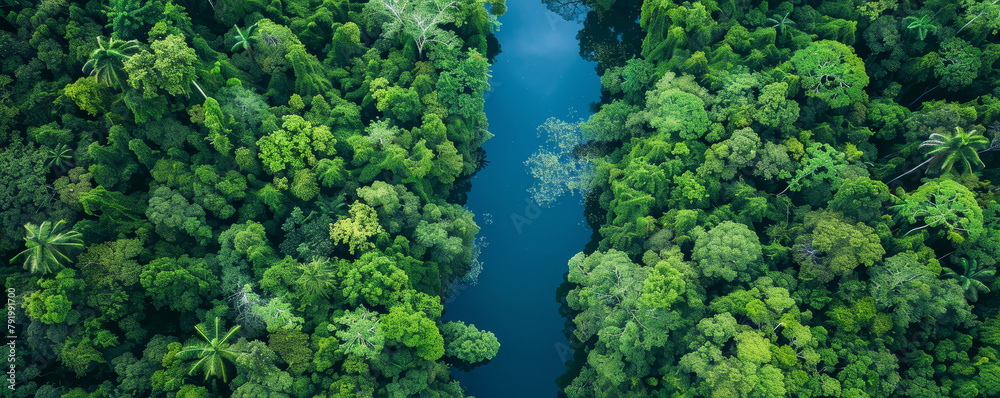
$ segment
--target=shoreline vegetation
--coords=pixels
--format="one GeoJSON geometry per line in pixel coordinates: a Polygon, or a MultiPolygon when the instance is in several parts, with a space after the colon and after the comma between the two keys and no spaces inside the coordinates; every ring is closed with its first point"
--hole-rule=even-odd
{"type": "Polygon", "coordinates": [[[996,272],[1000,241],[1000,212],[996,149],[1000,148],[999,22],[997,1],[704,1],[634,0],[565,2],[544,0],[551,10],[584,23],[579,35],[582,57],[596,61],[603,87],[596,113],[578,126],[585,142],[574,147],[575,158],[532,163],[550,193],[581,187],[578,162],[589,161],[593,170],[586,196],[586,214],[596,240],[568,262],[567,281],[559,289],[575,354],[559,383],[567,397],[994,397],[1000,394],[1000,302],[996,272]]]}
{"type": "Polygon", "coordinates": [[[465,397],[462,387],[449,376],[452,366],[469,368],[495,357],[500,345],[493,334],[460,321],[440,322],[448,286],[469,274],[478,227],[471,213],[462,207],[470,177],[487,164],[481,145],[491,137],[483,109],[490,59],[500,52],[493,34],[506,7],[503,0],[348,1],[340,0],[235,1],[153,0],[13,1],[2,11],[10,25],[0,35],[0,223],[0,252],[6,289],[19,293],[15,316],[17,384],[7,397],[465,397]]]}
{"type": "MultiPolygon", "coordinates": [[[[465,397],[450,372],[488,362],[501,348],[494,334],[459,321],[442,322],[443,298],[451,284],[470,276],[479,226],[462,206],[471,176],[487,164],[482,144],[491,137],[483,108],[491,59],[501,50],[493,34],[506,8],[504,1],[194,0],[11,0],[0,35],[0,260],[14,312],[8,316],[14,397],[465,397]]],[[[1000,239],[997,156],[1000,145],[1000,3],[994,0],[764,1],[544,1],[552,11],[584,23],[579,36],[582,57],[597,62],[603,100],[583,123],[548,122],[551,148],[525,163],[541,180],[535,195],[585,192],[586,215],[597,239],[569,261],[563,308],[575,355],[559,384],[567,397],[994,397],[1000,395],[1000,280],[996,276],[1000,239]]]]}

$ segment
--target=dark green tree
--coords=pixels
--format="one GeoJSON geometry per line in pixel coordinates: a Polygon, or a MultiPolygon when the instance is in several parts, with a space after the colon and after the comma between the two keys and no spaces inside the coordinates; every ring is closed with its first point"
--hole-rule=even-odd
{"type": "Polygon", "coordinates": [[[792,20],[788,18],[789,12],[786,12],[784,15],[774,14],[772,18],[768,18],[767,22],[773,25],[770,27],[778,29],[781,34],[784,34],[785,27],[793,27],[796,23],[792,20]]]}
{"type": "Polygon", "coordinates": [[[971,302],[976,302],[980,292],[985,293],[990,293],[991,289],[985,284],[996,275],[996,268],[981,268],[976,260],[965,258],[959,258],[956,263],[961,267],[961,272],[956,272],[953,268],[943,267],[943,274],[958,281],[965,293],[966,298],[971,302]]]}
{"type": "Polygon", "coordinates": [[[98,82],[107,86],[122,89],[126,89],[126,75],[124,75],[124,62],[132,55],[138,52],[140,49],[138,41],[134,40],[125,41],[116,39],[112,37],[106,41],[102,41],[102,36],[97,36],[98,47],[90,55],[89,60],[83,65],[83,72],[96,76],[98,82]]]}
{"type": "Polygon", "coordinates": [[[66,167],[70,165],[72,157],[71,154],[71,150],[64,144],[60,144],[52,149],[47,150],[46,155],[47,159],[46,164],[46,169],[50,169],[55,166],[59,167],[60,171],[66,172],[66,167]]]}

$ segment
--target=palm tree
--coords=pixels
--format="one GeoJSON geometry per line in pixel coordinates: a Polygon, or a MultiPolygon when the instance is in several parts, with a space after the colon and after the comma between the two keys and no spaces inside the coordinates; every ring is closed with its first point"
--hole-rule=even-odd
{"type": "Polygon", "coordinates": [[[315,259],[307,264],[303,264],[299,266],[302,273],[296,282],[304,293],[309,297],[317,297],[328,298],[332,292],[334,287],[334,283],[333,279],[334,275],[327,260],[319,260],[315,259]]]}
{"type": "Polygon", "coordinates": [[[247,28],[245,33],[238,28],[238,26],[234,25],[237,31],[237,35],[235,36],[236,42],[230,51],[237,51],[237,49],[241,48],[248,52],[252,60],[256,65],[255,56],[253,50],[253,44],[257,39],[251,36],[258,24],[253,24],[247,28]]]}
{"type": "Polygon", "coordinates": [[[928,146],[933,148],[929,153],[942,160],[940,170],[944,173],[950,172],[955,163],[963,164],[966,172],[971,173],[973,162],[980,167],[986,167],[978,155],[978,150],[989,146],[990,140],[974,130],[970,133],[966,133],[961,127],[956,127],[954,134],[947,134],[933,133],[920,147],[928,146]]]}
{"type": "Polygon", "coordinates": [[[84,245],[79,232],[71,230],[65,232],[66,223],[64,219],[54,224],[48,221],[43,222],[39,227],[30,222],[23,227],[28,231],[25,239],[27,248],[13,257],[10,262],[24,260],[23,267],[33,274],[43,274],[52,272],[61,267],[63,261],[73,261],[65,252],[74,249],[82,249],[84,245]]]}
{"type": "Polygon", "coordinates": [[[889,184],[931,162],[942,160],[941,167],[942,173],[950,172],[955,163],[960,162],[964,165],[966,172],[971,172],[972,166],[970,160],[974,159],[975,163],[981,167],[986,167],[977,154],[987,151],[990,141],[987,137],[976,134],[976,130],[966,134],[961,127],[956,127],[956,134],[948,134],[934,133],[929,138],[919,145],[919,147],[934,147],[928,154],[933,156],[909,170],[887,182],[889,184]]]}
{"type": "Polygon", "coordinates": [[[958,262],[962,269],[962,273],[959,273],[949,268],[944,268],[943,271],[945,275],[957,280],[964,291],[967,299],[971,302],[977,302],[979,292],[988,293],[992,290],[983,282],[991,278],[996,274],[996,269],[991,268],[987,269],[980,269],[976,260],[961,258],[958,262]]]}
{"type": "Polygon", "coordinates": [[[907,27],[909,29],[917,29],[919,34],[920,40],[924,40],[928,32],[932,30],[936,35],[937,27],[931,23],[931,16],[925,15],[919,18],[912,16],[904,18],[904,22],[911,21],[907,27]]]}
{"type": "Polygon", "coordinates": [[[46,164],[46,169],[50,169],[54,166],[58,166],[60,170],[65,171],[67,165],[69,165],[72,158],[70,154],[71,150],[64,144],[59,144],[55,149],[51,149],[46,152],[46,156],[48,160],[46,164]]]}
{"type": "Polygon", "coordinates": [[[215,317],[214,337],[210,339],[200,325],[196,325],[195,329],[205,342],[183,348],[178,354],[182,359],[200,358],[189,370],[189,375],[193,375],[198,369],[202,369],[205,374],[205,381],[211,376],[221,376],[224,383],[228,380],[224,361],[233,362],[241,352],[230,348],[230,344],[226,342],[240,329],[239,325],[235,326],[226,334],[220,338],[220,319],[215,317]]]}
{"type": "Polygon", "coordinates": [[[788,18],[789,13],[786,13],[783,17],[778,14],[774,14],[773,18],[768,18],[767,21],[772,24],[771,28],[777,28],[782,35],[786,26],[792,26],[796,24],[794,21],[788,18]]]}
{"type": "Polygon", "coordinates": [[[124,80],[122,74],[122,70],[124,66],[124,60],[139,50],[139,43],[135,40],[123,41],[112,38],[103,43],[102,37],[98,35],[97,39],[99,47],[91,53],[90,58],[83,67],[82,71],[91,75],[95,75],[98,82],[107,86],[112,87],[124,88],[124,80]]]}

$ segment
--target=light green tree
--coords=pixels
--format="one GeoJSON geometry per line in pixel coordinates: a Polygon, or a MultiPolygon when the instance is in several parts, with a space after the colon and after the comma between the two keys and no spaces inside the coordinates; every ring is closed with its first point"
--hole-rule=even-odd
{"type": "Polygon", "coordinates": [[[75,300],[79,300],[80,295],[86,286],[86,281],[76,278],[76,270],[69,268],[65,268],[55,275],[54,279],[40,278],[36,282],[38,289],[25,297],[24,302],[24,308],[27,315],[32,319],[38,320],[45,324],[58,324],[64,322],[72,309],[75,300]]]}
{"type": "Polygon", "coordinates": [[[391,308],[389,313],[383,316],[379,328],[385,337],[387,344],[401,345],[415,349],[417,355],[422,358],[433,361],[442,357],[445,351],[443,338],[435,322],[428,317],[423,311],[414,310],[410,305],[396,305],[391,308]]]}
{"type": "Polygon", "coordinates": [[[709,122],[708,115],[704,101],[696,95],[673,88],[661,89],[662,83],[657,83],[657,90],[648,91],[646,104],[650,126],[654,128],[667,137],[677,134],[682,140],[689,140],[699,138],[708,130],[709,122]]]}
{"type": "Polygon", "coordinates": [[[859,265],[871,266],[886,253],[874,229],[860,222],[852,224],[837,213],[823,211],[807,214],[804,225],[806,233],[798,237],[793,248],[793,256],[800,265],[800,279],[815,279],[825,283],[830,282],[834,277],[848,275],[859,265]]]}
{"type": "Polygon", "coordinates": [[[143,97],[147,99],[157,97],[161,89],[172,95],[185,95],[190,93],[191,82],[197,79],[195,65],[198,59],[194,49],[190,48],[185,41],[184,37],[179,35],[170,35],[162,40],[154,41],[151,46],[152,53],[145,50],[128,58],[124,64],[124,68],[128,75],[128,83],[134,88],[143,90],[143,97]]]}
{"type": "Polygon", "coordinates": [[[974,130],[970,133],[966,133],[961,127],[955,127],[955,133],[933,133],[927,140],[920,144],[920,147],[929,147],[933,149],[927,154],[935,156],[930,161],[936,160],[940,161],[940,172],[945,173],[950,172],[956,163],[961,165],[967,173],[971,173],[974,165],[980,167],[986,167],[978,155],[978,150],[985,148],[991,141],[974,130]]]}
{"type": "Polygon", "coordinates": [[[330,224],[330,237],[335,243],[347,245],[351,254],[354,254],[357,249],[366,250],[374,248],[374,244],[368,241],[369,238],[383,232],[383,229],[379,223],[378,217],[374,209],[370,206],[359,201],[355,201],[350,207],[349,211],[350,217],[341,219],[335,222],[330,224]]]}
{"type": "Polygon", "coordinates": [[[692,258],[698,262],[705,277],[720,278],[730,282],[737,279],[742,282],[748,282],[762,274],[761,262],[762,250],[758,236],[744,224],[726,221],[713,228],[695,242],[692,258]]]}
{"type": "Polygon", "coordinates": [[[333,332],[340,342],[338,350],[347,354],[370,360],[379,354],[384,347],[385,338],[379,326],[381,320],[378,313],[370,311],[362,305],[352,310],[346,311],[343,316],[336,319],[328,327],[329,332],[333,332]]]}
{"type": "Polygon", "coordinates": [[[428,43],[438,43],[449,48],[454,42],[457,36],[452,32],[443,28],[444,25],[454,21],[454,14],[458,3],[450,0],[377,0],[369,3],[365,10],[368,15],[378,15],[376,19],[386,22],[383,26],[383,35],[390,39],[400,33],[410,37],[417,46],[418,55],[423,56],[424,48],[428,43]]]}
{"type": "Polygon", "coordinates": [[[84,247],[82,236],[79,232],[72,230],[66,231],[67,224],[64,219],[53,224],[47,220],[39,225],[28,223],[23,227],[28,231],[24,238],[27,248],[10,259],[12,263],[23,260],[23,268],[34,274],[44,274],[54,272],[62,267],[63,263],[73,261],[67,253],[84,247]]]}
{"type": "Polygon", "coordinates": [[[301,273],[296,283],[300,291],[310,298],[314,297],[326,299],[330,297],[335,286],[334,278],[334,274],[328,260],[322,259],[315,259],[307,263],[298,265],[301,273]]]}
{"type": "Polygon", "coordinates": [[[467,325],[462,321],[446,322],[440,329],[445,341],[445,355],[457,358],[469,363],[475,363],[493,359],[499,350],[500,346],[493,332],[481,331],[473,325],[467,325]]]}
{"type": "Polygon", "coordinates": [[[229,340],[240,329],[239,325],[233,327],[224,335],[220,335],[220,320],[217,316],[214,321],[214,336],[209,338],[206,331],[199,325],[195,326],[196,332],[205,342],[185,347],[177,355],[183,359],[199,358],[197,362],[190,368],[188,374],[193,375],[200,369],[205,375],[205,380],[212,376],[222,377],[223,382],[227,382],[229,378],[226,369],[226,362],[234,362],[241,352],[230,348],[229,340]]]}
{"type": "Polygon", "coordinates": [[[314,125],[297,115],[287,115],[282,118],[281,129],[261,137],[257,142],[260,149],[258,156],[269,174],[275,175],[287,168],[293,171],[315,164],[317,156],[325,155],[332,156],[335,152],[336,141],[327,125],[314,125]]]}
{"type": "Polygon", "coordinates": [[[920,40],[924,40],[929,32],[933,31],[936,35],[938,27],[931,22],[931,15],[924,15],[920,17],[910,16],[903,19],[903,23],[908,23],[906,27],[911,30],[916,29],[919,35],[920,40]]]}
{"type": "Polygon", "coordinates": [[[788,62],[791,67],[801,78],[801,87],[806,91],[806,95],[822,99],[832,108],[840,108],[863,100],[865,96],[865,88],[870,81],[865,71],[864,63],[854,52],[853,48],[839,42],[828,40],[821,40],[811,44],[806,48],[796,51],[788,62]]]}
{"type": "Polygon", "coordinates": [[[900,203],[891,208],[897,213],[897,222],[901,222],[905,228],[922,221],[924,225],[907,230],[905,234],[931,227],[942,227],[941,232],[956,244],[964,242],[966,238],[961,233],[967,234],[969,240],[974,240],[983,233],[983,215],[974,194],[965,187],[954,181],[947,179],[940,179],[926,183],[911,194],[902,195],[900,203]]]}

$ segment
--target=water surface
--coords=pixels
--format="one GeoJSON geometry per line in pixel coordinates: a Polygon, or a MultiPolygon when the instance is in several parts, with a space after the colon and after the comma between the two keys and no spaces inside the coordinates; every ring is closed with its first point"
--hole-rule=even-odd
{"type": "Polygon", "coordinates": [[[491,91],[487,95],[485,109],[494,138],[484,145],[491,164],[473,179],[467,207],[475,213],[487,245],[479,258],[485,264],[476,286],[460,287],[447,299],[445,320],[462,320],[495,333],[501,344],[500,352],[492,361],[469,372],[454,370],[453,375],[466,388],[466,394],[479,398],[502,397],[555,397],[558,391],[555,380],[566,371],[568,342],[562,332],[565,320],[558,312],[556,290],[562,281],[568,259],[583,249],[591,235],[583,216],[583,208],[580,196],[564,197],[554,206],[542,209],[534,205],[526,191],[533,182],[523,163],[545,140],[537,137],[537,127],[550,117],[569,118],[572,108],[580,113],[575,117],[585,117],[590,103],[600,100],[600,83],[593,64],[580,58],[576,36],[581,24],[565,21],[550,11],[538,0],[509,0],[507,14],[500,18],[503,25],[497,35],[503,50],[492,67],[491,91]]]}

